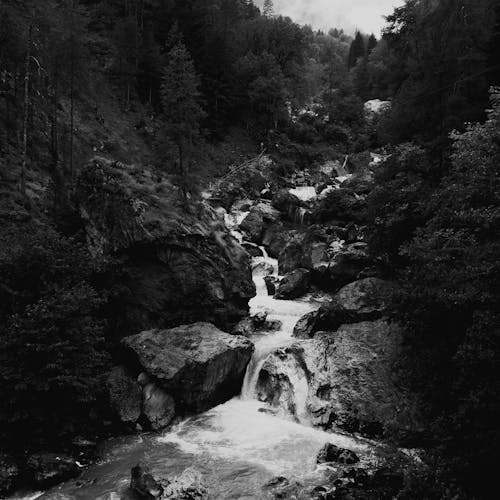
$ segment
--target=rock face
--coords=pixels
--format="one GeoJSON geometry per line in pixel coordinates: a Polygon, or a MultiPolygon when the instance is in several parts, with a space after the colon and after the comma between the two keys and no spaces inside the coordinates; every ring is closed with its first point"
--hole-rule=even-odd
{"type": "Polygon", "coordinates": [[[336,332],[319,332],[313,339],[301,341],[290,347],[278,351],[269,356],[260,373],[257,388],[263,399],[291,409],[296,404],[287,400],[300,391],[294,390],[294,380],[307,380],[308,386],[306,404],[307,412],[312,423],[327,429],[334,427],[371,436],[381,435],[385,425],[393,426],[402,434],[417,432],[419,419],[415,409],[416,405],[413,397],[401,384],[396,370],[402,349],[402,332],[400,328],[383,320],[376,320],[341,326],[336,332]]]}
{"type": "Polygon", "coordinates": [[[188,411],[202,411],[227,400],[239,392],[247,365],[253,352],[253,344],[246,338],[225,333],[208,323],[196,323],[167,330],[150,330],[124,339],[123,343],[136,362],[155,382],[158,386],[173,396],[180,409],[188,411]]]}
{"type": "Polygon", "coordinates": [[[285,276],[280,282],[276,291],[275,296],[276,299],[289,300],[300,297],[308,291],[310,283],[310,274],[308,270],[304,269],[296,269],[285,276]]]}
{"type": "Polygon", "coordinates": [[[97,157],[83,169],[77,182],[75,195],[87,235],[88,245],[93,254],[118,258],[123,262],[123,272],[117,287],[122,293],[115,298],[122,322],[118,327],[126,334],[152,328],[165,328],[194,321],[209,321],[224,328],[230,328],[248,313],[248,300],[255,295],[255,287],[252,281],[249,256],[227,230],[221,217],[207,205],[201,204],[189,214],[181,209],[172,193],[174,189],[166,180],[158,184],[147,170],[116,163],[97,157]]]}
{"type": "Polygon", "coordinates": [[[340,448],[330,443],[326,443],[323,447],[318,454],[317,459],[318,464],[324,463],[335,462],[347,465],[351,465],[359,462],[359,458],[353,451],[346,449],[340,448]]]}

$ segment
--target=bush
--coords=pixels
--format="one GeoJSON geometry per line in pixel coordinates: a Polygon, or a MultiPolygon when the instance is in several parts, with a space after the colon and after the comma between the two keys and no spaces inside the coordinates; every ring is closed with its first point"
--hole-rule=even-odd
{"type": "Polygon", "coordinates": [[[0,398],[2,402],[0,413],[0,438],[9,448],[34,447],[53,442],[60,443],[89,428],[89,415],[94,405],[98,404],[101,384],[99,378],[106,368],[107,358],[104,342],[103,298],[92,285],[95,267],[85,249],[72,240],[61,236],[51,228],[34,222],[23,226],[3,228],[0,252],[0,287],[1,295],[0,318],[0,398]]]}
{"type": "Polygon", "coordinates": [[[89,413],[92,406],[97,401],[101,386],[100,377],[105,370],[107,357],[104,350],[103,322],[97,319],[101,302],[96,292],[88,284],[80,284],[73,287],[57,290],[27,307],[22,313],[11,317],[0,337],[0,371],[1,375],[0,396],[2,403],[0,414],[0,432],[10,447],[31,446],[35,443],[53,441],[61,444],[65,437],[70,438],[88,428],[89,413]]]}

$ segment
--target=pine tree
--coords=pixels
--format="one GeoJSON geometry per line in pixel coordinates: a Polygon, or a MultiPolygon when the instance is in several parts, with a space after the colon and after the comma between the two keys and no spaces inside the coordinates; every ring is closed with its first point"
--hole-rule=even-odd
{"type": "Polygon", "coordinates": [[[371,34],[369,38],[368,37],[367,48],[367,54],[370,55],[374,48],[377,46],[378,42],[374,34],[371,34]]]}
{"type": "Polygon", "coordinates": [[[365,57],[366,53],[365,42],[361,33],[357,31],[354,39],[351,45],[348,58],[348,70],[354,67],[359,59],[365,57]]]}
{"type": "Polygon", "coordinates": [[[273,0],[265,0],[264,2],[263,9],[263,13],[265,17],[272,17],[274,14],[274,7],[273,0]]]}
{"type": "Polygon", "coordinates": [[[167,58],[169,62],[164,70],[161,88],[161,96],[166,133],[168,137],[176,146],[178,153],[177,170],[176,168],[177,181],[186,200],[196,185],[194,174],[191,170],[191,157],[194,140],[199,134],[201,120],[206,116],[200,104],[199,78],[195,70],[194,65],[188,50],[182,42],[178,42],[169,52],[167,58]]]}

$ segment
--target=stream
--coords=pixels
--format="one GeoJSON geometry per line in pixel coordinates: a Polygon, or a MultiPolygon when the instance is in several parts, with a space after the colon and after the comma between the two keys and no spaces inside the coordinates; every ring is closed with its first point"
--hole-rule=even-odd
{"type": "MultiPolygon", "coordinates": [[[[328,471],[316,465],[316,455],[327,441],[362,454],[368,450],[368,445],[347,435],[327,433],[308,426],[306,420],[297,421],[257,400],[255,390],[260,369],[270,352],[293,343],[292,330],[301,316],[320,307],[321,302],[310,296],[294,301],[276,300],[267,294],[264,277],[271,265],[277,271],[277,261],[268,257],[263,248],[263,256],[253,258],[253,277],[258,294],[250,301],[251,315],[266,311],[269,319],[282,322],[279,331],[263,331],[251,337],[255,345],[255,352],[248,366],[240,395],[204,413],[182,421],[160,435],[151,433],[112,439],[102,444],[101,461],[86,468],[78,479],[67,482],[43,494],[15,497],[19,499],[47,499],[96,500],[116,491],[123,499],[130,498],[126,492],[130,479],[130,469],[140,462],[146,463],[155,477],[173,477],[192,465],[202,473],[212,499],[267,499],[263,486],[276,475],[296,479],[306,487],[317,485],[328,471]],[[257,266],[263,262],[268,266],[257,266]]],[[[295,398],[298,404],[307,397],[307,381],[297,381],[295,398]]],[[[236,216],[236,222],[242,217],[236,216]]]]}

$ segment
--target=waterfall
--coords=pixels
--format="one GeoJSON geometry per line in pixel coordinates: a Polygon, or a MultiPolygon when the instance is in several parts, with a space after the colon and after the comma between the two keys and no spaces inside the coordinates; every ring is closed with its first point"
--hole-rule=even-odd
{"type": "MultiPolygon", "coordinates": [[[[274,268],[274,275],[277,275],[278,263],[276,259],[270,258],[265,248],[260,246],[263,256],[253,258],[253,277],[256,287],[257,295],[250,302],[250,310],[251,316],[266,311],[268,320],[280,322],[281,328],[277,330],[260,332],[251,338],[255,346],[255,350],[247,368],[242,387],[240,396],[242,400],[251,400],[256,399],[256,388],[260,372],[268,356],[276,350],[294,343],[293,329],[298,320],[305,314],[318,308],[320,305],[307,299],[290,301],[291,300],[278,300],[267,294],[267,289],[261,269],[257,264],[264,262],[274,268]]],[[[308,391],[301,386],[296,391],[301,401],[297,401],[297,406],[304,406],[308,391]]]]}

